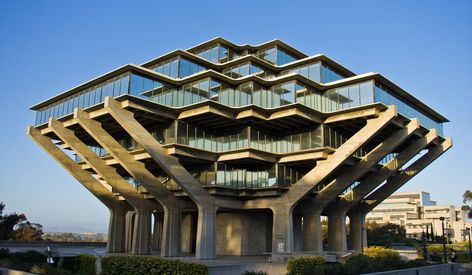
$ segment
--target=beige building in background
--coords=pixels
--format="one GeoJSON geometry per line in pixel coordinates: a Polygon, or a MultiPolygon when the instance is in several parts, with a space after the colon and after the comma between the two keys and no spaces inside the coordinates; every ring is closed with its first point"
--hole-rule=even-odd
{"type": "Polygon", "coordinates": [[[466,214],[459,206],[449,205],[437,205],[436,201],[430,200],[430,193],[422,191],[416,192],[401,192],[395,193],[390,196],[370,212],[366,217],[366,221],[374,221],[378,223],[391,223],[398,224],[405,227],[406,231],[407,237],[411,238],[420,239],[426,230],[431,233],[431,226],[433,229],[433,233],[440,236],[442,233],[442,225],[439,217],[444,217],[445,233],[449,242],[457,242],[464,241],[465,237],[463,234],[463,230],[468,227],[472,227],[472,223],[468,222],[466,214]]]}

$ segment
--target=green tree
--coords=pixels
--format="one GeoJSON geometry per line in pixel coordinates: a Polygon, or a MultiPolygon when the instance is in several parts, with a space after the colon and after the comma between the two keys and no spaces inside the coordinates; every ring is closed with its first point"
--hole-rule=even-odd
{"type": "Polygon", "coordinates": [[[368,222],[366,224],[367,238],[369,246],[373,245],[380,246],[390,246],[391,243],[408,243],[412,241],[406,238],[406,231],[404,227],[396,224],[389,223],[383,224],[379,224],[375,222],[368,222]]]}
{"type": "Polygon", "coordinates": [[[26,216],[23,214],[18,214],[14,213],[10,214],[3,214],[6,205],[2,202],[0,202],[0,240],[8,240],[12,239],[19,240],[40,240],[43,233],[41,224],[32,223],[28,222],[26,216]]]}
{"type": "Polygon", "coordinates": [[[463,203],[466,205],[462,206],[462,210],[466,212],[469,219],[472,219],[472,191],[468,190],[466,190],[463,195],[463,203]],[[467,205],[468,202],[471,205],[467,205]]]}
{"type": "Polygon", "coordinates": [[[21,214],[11,213],[13,214],[3,214],[3,211],[6,205],[2,202],[0,202],[0,240],[7,240],[12,238],[15,232],[14,231],[14,227],[19,223],[20,223],[27,220],[26,219],[25,215],[21,214]]]}
{"type": "Polygon", "coordinates": [[[43,231],[42,230],[42,225],[35,223],[31,223],[28,221],[24,221],[26,222],[21,223],[16,226],[15,232],[12,239],[16,240],[37,241],[42,240],[43,231]]]}

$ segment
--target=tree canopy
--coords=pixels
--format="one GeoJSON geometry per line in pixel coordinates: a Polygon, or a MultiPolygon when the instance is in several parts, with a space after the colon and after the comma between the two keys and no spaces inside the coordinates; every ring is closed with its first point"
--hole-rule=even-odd
{"type": "Polygon", "coordinates": [[[462,211],[463,210],[466,212],[469,219],[472,219],[472,191],[468,190],[466,190],[463,195],[463,203],[466,204],[462,207],[462,211]]]}
{"type": "Polygon", "coordinates": [[[30,223],[24,214],[18,214],[14,213],[8,214],[4,214],[5,204],[2,202],[0,202],[0,240],[42,240],[42,235],[43,233],[41,225],[36,223],[30,223]]]}

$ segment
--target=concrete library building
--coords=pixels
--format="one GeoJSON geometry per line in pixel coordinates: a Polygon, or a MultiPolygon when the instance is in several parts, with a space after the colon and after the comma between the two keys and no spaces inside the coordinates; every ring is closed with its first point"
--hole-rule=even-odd
{"type": "Polygon", "coordinates": [[[348,250],[360,251],[366,241],[364,225],[366,214],[430,164],[452,146],[452,140],[443,134],[443,124],[449,120],[377,72],[356,74],[323,54],[310,56],[277,39],[258,45],[238,45],[219,37],[185,50],[178,49],[139,65],[127,64],[30,107],[36,114],[35,124],[27,128],[27,134],[78,181],[110,210],[107,249],[109,253],[156,254],[167,257],[189,255],[199,259],[212,259],[222,255],[279,255],[299,253],[344,253],[348,250]],[[323,242],[321,218],[328,220],[327,243],[323,242]]]}

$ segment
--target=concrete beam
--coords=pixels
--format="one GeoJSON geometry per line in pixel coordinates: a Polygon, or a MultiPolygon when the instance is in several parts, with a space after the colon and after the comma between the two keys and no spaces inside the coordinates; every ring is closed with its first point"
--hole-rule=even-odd
{"type": "Polygon", "coordinates": [[[93,152],[79,139],[75,136],[74,132],[63,127],[62,123],[56,120],[51,118],[48,125],[58,137],[72,149],[106,181],[122,195],[132,206],[136,212],[135,228],[134,230],[132,254],[148,254],[150,251],[149,241],[151,229],[151,213],[153,208],[155,208],[155,204],[145,198],[125,180],[117,173],[115,169],[109,166],[93,152]]]}
{"type": "Polygon", "coordinates": [[[422,150],[430,145],[438,136],[436,130],[433,129],[423,137],[414,141],[404,149],[394,158],[388,162],[378,171],[369,175],[358,185],[352,190],[343,196],[340,200],[333,203],[327,208],[328,212],[341,212],[346,213],[366,196],[382,183],[384,181],[395,173],[398,169],[404,165],[422,150]]]}
{"type": "Polygon", "coordinates": [[[348,213],[350,219],[355,220],[354,227],[355,231],[351,231],[353,235],[353,249],[360,251],[363,245],[367,242],[365,236],[365,215],[373,209],[384,200],[387,198],[436,159],[452,147],[452,141],[450,138],[446,138],[442,143],[431,148],[421,157],[401,172],[389,178],[386,183],[379,188],[353,207],[348,213]]]}
{"type": "Polygon", "coordinates": [[[365,209],[370,211],[396,191],[430,164],[436,159],[452,147],[452,138],[446,138],[441,144],[433,147],[428,150],[428,152],[421,157],[408,167],[398,174],[388,179],[387,182],[364,200],[369,206],[365,209]]]}
{"type": "Polygon", "coordinates": [[[173,232],[179,232],[180,228],[180,205],[178,200],[162,183],[158,181],[156,177],[146,169],[144,164],[135,160],[135,157],[127,151],[107,132],[103,129],[100,123],[90,118],[87,113],[79,109],[75,109],[74,113],[74,117],[86,132],[88,133],[131,175],[138,180],[147,191],[160,203],[164,210],[164,218],[169,219],[163,223],[172,228],[164,228],[164,232],[168,233],[168,235],[163,235],[161,248],[161,256],[179,256],[179,252],[180,242],[178,234],[173,234],[173,232]],[[171,212],[172,216],[167,214],[171,212]]]}
{"type": "Polygon", "coordinates": [[[36,129],[32,126],[29,126],[27,130],[28,136],[47,152],[52,157],[67,171],[83,185],[88,190],[96,197],[109,209],[110,213],[109,233],[107,243],[107,251],[110,253],[121,252],[125,252],[125,245],[123,241],[124,235],[124,221],[121,215],[132,208],[126,201],[122,201],[90,174],[82,169],[80,165],[75,162],[66,154],[52,142],[50,138],[41,134],[40,130],[36,129]]]}
{"type": "Polygon", "coordinates": [[[369,119],[364,127],[361,129],[342,145],[332,154],[325,160],[319,161],[315,167],[303,177],[284,194],[283,199],[292,207],[317,186],[321,182],[343,164],[353,154],[364,145],[393,120],[397,115],[396,106],[390,106],[387,110],[379,114],[378,118],[369,119]]]}
{"type": "Polygon", "coordinates": [[[105,106],[110,114],[125,130],[151,157],[185,192],[197,205],[199,211],[197,233],[197,246],[195,258],[200,259],[216,258],[216,245],[215,234],[211,234],[211,232],[215,233],[216,221],[216,217],[215,198],[212,198],[204,188],[198,182],[179,162],[177,158],[169,155],[167,151],[139,122],[135,120],[133,113],[123,109],[121,103],[108,96],[105,100],[105,106]]]}

